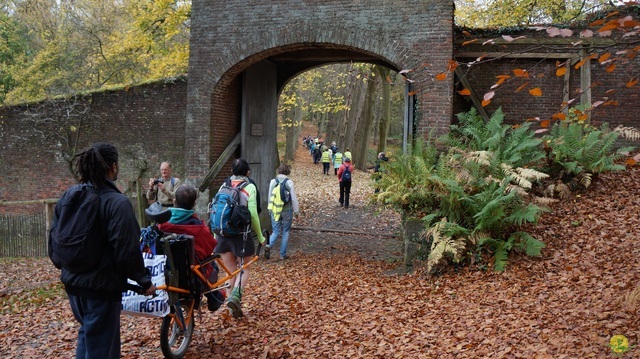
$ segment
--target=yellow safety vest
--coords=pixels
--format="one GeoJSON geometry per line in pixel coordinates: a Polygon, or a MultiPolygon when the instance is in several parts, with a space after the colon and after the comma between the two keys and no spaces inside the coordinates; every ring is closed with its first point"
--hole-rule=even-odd
{"type": "Polygon", "coordinates": [[[321,162],[325,162],[327,163],[331,162],[330,151],[326,150],[328,151],[324,151],[322,155],[321,162]]]}
{"type": "MultiPolygon", "coordinates": [[[[275,221],[279,221],[284,204],[284,203],[280,195],[280,188],[278,185],[279,181],[280,180],[276,179],[276,184],[273,189],[270,198],[267,209],[271,212],[275,221]]],[[[279,184],[282,185],[284,184],[279,184]]]]}
{"type": "Polygon", "coordinates": [[[342,164],[343,162],[343,158],[342,153],[339,152],[334,155],[334,165],[337,164],[342,164]]]}
{"type": "Polygon", "coordinates": [[[348,151],[344,153],[344,157],[347,158],[351,159],[353,163],[353,159],[351,153],[351,152],[348,151]]]}

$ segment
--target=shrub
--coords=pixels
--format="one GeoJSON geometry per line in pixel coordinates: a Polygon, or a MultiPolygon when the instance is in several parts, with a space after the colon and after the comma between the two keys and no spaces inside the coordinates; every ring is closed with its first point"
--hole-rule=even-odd
{"type": "Polygon", "coordinates": [[[379,182],[381,190],[377,197],[379,202],[399,208],[424,221],[425,229],[423,236],[432,243],[427,265],[430,272],[449,262],[462,263],[470,260],[476,253],[485,251],[493,253],[495,270],[504,270],[510,250],[520,250],[529,255],[539,255],[544,244],[528,234],[517,229],[526,223],[535,223],[545,208],[531,203],[528,192],[534,183],[547,175],[525,167],[528,163],[540,160],[544,155],[540,148],[540,141],[526,125],[514,128],[503,124],[503,114],[498,110],[486,124],[473,109],[468,113],[459,115],[460,124],[452,127],[450,134],[439,142],[448,146],[447,152],[439,153],[432,143],[424,144],[420,142],[406,155],[402,155],[388,165],[379,182]]]}

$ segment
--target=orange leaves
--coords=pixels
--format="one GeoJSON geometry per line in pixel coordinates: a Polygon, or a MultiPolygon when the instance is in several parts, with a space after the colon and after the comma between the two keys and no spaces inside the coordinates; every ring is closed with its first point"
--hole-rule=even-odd
{"type": "Polygon", "coordinates": [[[628,88],[635,86],[638,82],[638,79],[636,78],[634,78],[632,79],[624,85],[628,88]]]}
{"type": "Polygon", "coordinates": [[[458,62],[454,60],[450,59],[449,58],[446,71],[439,73],[435,76],[436,80],[441,81],[445,80],[447,77],[448,73],[454,71],[458,66],[458,62]]]}
{"type": "Polygon", "coordinates": [[[556,76],[560,77],[565,75],[566,73],[566,68],[565,66],[561,66],[556,69],[556,76]]]}
{"type": "Polygon", "coordinates": [[[610,58],[611,54],[609,53],[604,53],[606,54],[602,54],[598,59],[598,62],[601,64],[608,60],[610,58]]]}
{"type": "Polygon", "coordinates": [[[598,57],[598,54],[592,54],[584,58],[580,61],[574,66],[575,69],[579,69],[581,67],[586,63],[592,59],[594,59],[598,57]]]}
{"type": "Polygon", "coordinates": [[[589,27],[596,27],[601,25],[604,24],[604,20],[600,19],[601,20],[597,20],[589,24],[589,27]]]}
{"type": "Polygon", "coordinates": [[[557,113],[551,116],[552,119],[557,120],[563,121],[566,120],[566,114],[562,113],[557,113]]]}
{"type": "Polygon", "coordinates": [[[462,43],[462,46],[465,46],[472,43],[479,41],[477,38],[475,39],[469,40],[462,43]]]}
{"type": "Polygon", "coordinates": [[[550,127],[550,122],[551,124],[550,120],[541,120],[543,121],[539,121],[541,122],[539,123],[541,127],[546,128],[550,127]]]}
{"type": "Polygon", "coordinates": [[[467,96],[471,94],[470,90],[466,88],[462,89],[464,90],[458,91],[459,94],[463,96],[467,96]]]}
{"type": "Polygon", "coordinates": [[[537,97],[542,96],[542,90],[539,88],[533,88],[529,90],[529,92],[532,96],[537,97]]]}
{"type": "Polygon", "coordinates": [[[605,71],[610,73],[614,71],[616,67],[616,65],[614,64],[612,64],[606,68],[605,71]]]}
{"type": "Polygon", "coordinates": [[[499,86],[507,79],[509,79],[512,77],[508,75],[499,75],[495,77],[499,79],[498,80],[495,84],[491,86],[491,89],[497,88],[499,86]]]}
{"type": "Polygon", "coordinates": [[[618,27],[618,23],[613,21],[612,21],[598,29],[598,32],[602,33],[603,32],[610,31],[615,29],[618,27]]]}
{"type": "Polygon", "coordinates": [[[529,82],[525,82],[525,83],[518,87],[515,91],[516,93],[519,92],[527,86],[529,85],[529,82]]]}
{"type": "Polygon", "coordinates": [[[513,72],[516,77],[527,78],[529,77],[529,73],[524,69],[514,69],[513,72]]]}
{"type": "Polygon", "coordinates": [[[483,108],[484,107],[485,107],[491,103],[491,99],[495,96],[495,92],[491,91],[490,91],[483,96],[483,100],[481,104],[483,108]]]}

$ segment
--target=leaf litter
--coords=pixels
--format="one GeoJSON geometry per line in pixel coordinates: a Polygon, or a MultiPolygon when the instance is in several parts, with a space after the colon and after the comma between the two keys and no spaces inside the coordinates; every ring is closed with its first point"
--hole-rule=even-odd
{"type": "MultiPolygon", "coordinates": [[[[290,259],[284,261],[260,260],[251,268],[251,278],[243,298],[245,318],[233,319],[223,309],[211,314],[205,309],[198,314],[193,340],[185,358],[409,358],[595,358],[614,357],[608,342],[616,334],[625,335],[633,347],[640,341],[638,306],[624,301],[640,282],[638,236],[640,205],[640,172],[637,166],[624,172],[601,175],[591,190],[555,205],[530,232],[547,244],[540,259],[511,255],[507,270],[503,273],[462,269],[427,278],[419,266],[407,273],[403,272],[399,216],[391,211],[378,209],[367,202],[372,189],[369,169],[355,170],[350,209],[339,208],[337,177],[322,175],[321,165],[313,165],[307,152],[299,149],[291,174],[301,205],[301,215],[295,219],[289,246],[290,259]],[[362,232],[367,234],[342,233],[338,231],[362,232]]],[[[34,357],[73,358],[78,325],[74,320],[55,269],[45,257],[0,260],[0,356],[20,358],[34,357]]],[[[121,316],[122,358],[162,358],[159,346],[160,319],[121,316]]],[[[632,347],[622,358],[640,357],[639,349],[632,347]]]]}

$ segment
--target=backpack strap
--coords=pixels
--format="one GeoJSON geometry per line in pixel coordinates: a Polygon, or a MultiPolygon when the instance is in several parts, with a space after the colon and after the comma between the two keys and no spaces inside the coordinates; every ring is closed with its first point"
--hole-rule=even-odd
{"type": "Polygon", "coordinates": [[[175,185],[175,178],[173,177],[171,177],[170,181],[173,188],[175,185]]]}

